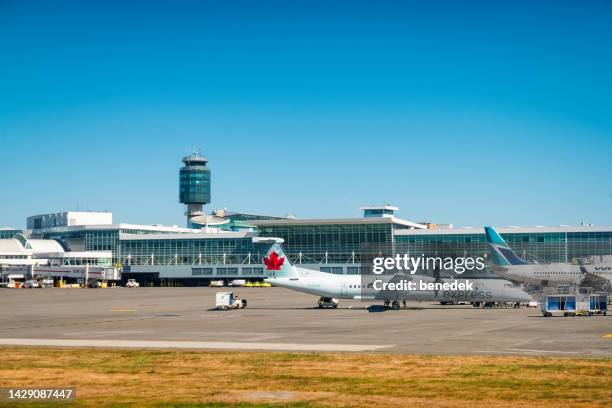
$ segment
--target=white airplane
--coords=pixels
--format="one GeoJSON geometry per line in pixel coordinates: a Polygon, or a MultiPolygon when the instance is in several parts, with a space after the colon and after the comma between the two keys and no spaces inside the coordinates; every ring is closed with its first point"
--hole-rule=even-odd
{"type": "Polygon", "coordinates": [[[266,277],[265,281],[273,285],[319,296],[318,307],[337,307],[338,299],[381,300],[387,306],[391,305],[394,310],[400,309],[400,303],[408,300],[450,302],[466,301],[475,304],[501,302],[528,302],[534,300],[531,296],[516,285],[504,279],[496,278],[478,278],[470,279],[434,278],[421,275],[396,275],[389,281],[396,282],[404,280],[414,282],[418,286],[419,282],[434,283],[467,283],[472,285],[472,290],[377,290],[371,283],[381,275],[342,275],[327,273],[299,267],[292,265],[284,253],[281,244],[283,239],[265,238],[257,238],[258,242],[271,244],[264,261],[266,268],[266,277]]]}
{"type": "Polygon", "coordinates": [[[499,272],[504,276],[517,281],[544,286],[562,284],[585,285],[600,287],[612,283],[612,264],[604,264],[598,263],[586,264],[582,261],[577,261],[577,264],[563,263],[529,263],[517,255],[508,245],[493,227],[487,226],[485,228],[486,241],[490,247],[491,259],[493,263],[493,270],[499,272]]]}

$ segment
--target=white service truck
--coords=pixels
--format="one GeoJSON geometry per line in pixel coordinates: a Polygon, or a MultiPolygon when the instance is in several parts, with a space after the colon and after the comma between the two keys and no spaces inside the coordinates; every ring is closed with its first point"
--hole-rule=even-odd
{"type": "Polygon", "coordinates": [[[134,279],[128,279],[128,280],[125,286],[127,288],[136,288],[140,286],[138,282],[134,279]]]}
{"type": "Polygon", "coordinates": [[[241,299],[233,294],[233,292],[216,292],[216,308],[220,310],[226,310],[242,308],[246,308],[247,304],[246,299],[241,299]]]}

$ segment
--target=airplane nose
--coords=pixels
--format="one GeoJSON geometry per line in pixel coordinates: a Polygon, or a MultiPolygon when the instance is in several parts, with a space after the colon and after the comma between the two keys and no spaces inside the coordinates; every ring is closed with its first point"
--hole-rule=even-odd
{"type": "Polygon", "coordinates": [[[522,289],[517,287],[513,287],[511,288],[504,288],[507,289],[503,291],[507,298],[512,299],[512,301],[517,302],[529,302],[534,300],[533,297],[522,289]]]}
{"type": "Polygon", "coordinates": [[[533,297],[529,294],[526,292],[522,290],[518,290],[519,293],[517,294],[518,299],[522,302],[528,302],[533,301],[533,297]]]}

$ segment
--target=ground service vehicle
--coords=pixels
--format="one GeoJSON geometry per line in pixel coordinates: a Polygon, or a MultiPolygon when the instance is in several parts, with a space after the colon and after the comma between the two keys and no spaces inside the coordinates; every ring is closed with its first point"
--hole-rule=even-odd
{"type": "Polygon", "coordinates": [[[128,280],[125,286],[127,288],[136,288],[140,286],[138,282],[134,279],[128,279],[128,280]]]}
{"type": "Polygon", "coordinates": [[[234,292],[216,292],[216,308],[220,310],[226,310],[242,308],[246,308],[248,302],[244,299],[241,299],[237,296],[232,293],[234,292]]]}
{"type": "Polygon", "coordinates": [[[607,298],[608,294],[604,292],[593,293],[589,291],[586,292],[578,290],[574,291],[552,294],[543,294],[541,304],[541,312],[544,317],[550,317],[554,315],[573,316],[590,316],[596,314],[607,315],[607,298]]]}

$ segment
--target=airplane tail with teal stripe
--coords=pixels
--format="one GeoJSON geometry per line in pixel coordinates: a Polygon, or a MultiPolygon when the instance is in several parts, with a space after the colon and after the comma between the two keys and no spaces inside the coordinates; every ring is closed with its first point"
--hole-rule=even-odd
{"type": "Polygon", "coordinates": [[[513,265],[523,265],[528,263],[518,256],[507,244],[504,240],[497,232],[494,227],[488,226],[484,226],[487,244],[489,244],[492,261],[496,266],[507,267],[513,265]]]}

